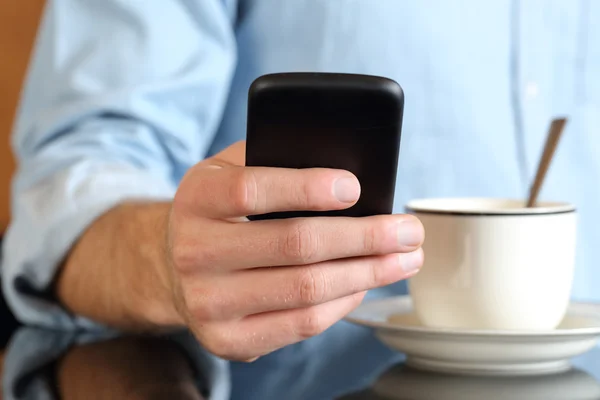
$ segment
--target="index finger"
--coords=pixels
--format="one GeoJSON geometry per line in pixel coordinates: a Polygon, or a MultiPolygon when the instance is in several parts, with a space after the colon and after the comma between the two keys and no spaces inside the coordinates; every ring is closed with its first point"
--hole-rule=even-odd
{"type": "Polygon", "coordinates": [[[360,185],[357,178],[351,173],[347,171],[321,168],[297,169],[228,166],[222,167],[197,165],[184,179],[180,187],[179,200],[183,200],[193,212],[203,216],[215,218],[232,218],[276,212],[293,211],[323,211],[344,209],[353,206],[360,196],[360,185]]]}

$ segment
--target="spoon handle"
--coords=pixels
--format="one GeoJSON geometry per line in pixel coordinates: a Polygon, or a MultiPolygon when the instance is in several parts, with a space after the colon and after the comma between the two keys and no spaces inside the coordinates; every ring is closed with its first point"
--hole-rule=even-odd
{"type": "Polygon", "coordinates": [[[553,120],[550,127],[543,152],[538,166],[534,182],[532,184],[527,202],[527,207],[535,207],[539,193],[550,165],[552,159],[561,136],[567,121],[567,118],[559,118],[553,120]]]}

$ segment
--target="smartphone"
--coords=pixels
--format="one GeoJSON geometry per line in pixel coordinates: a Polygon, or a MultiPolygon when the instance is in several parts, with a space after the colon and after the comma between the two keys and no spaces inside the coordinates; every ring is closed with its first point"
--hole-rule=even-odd
{"type": "Polygon", "coordinates": [[[248,100],[246,157],[246,166],[293,168],[311,168],[316,167],[342,169],[353,172],[361,184],[361,196],[357,203],[348,209],[331,211],[291,211],[249,216],[252,220],[314,216],[343,216],[358,217],[382,214],[388,214],[392,212],[399,154],[404,103],[403,90],[397,82],[383,77],[355,74],[327,73],[279,73],[261,76],[254,81],[249,89],[248,100]]]}

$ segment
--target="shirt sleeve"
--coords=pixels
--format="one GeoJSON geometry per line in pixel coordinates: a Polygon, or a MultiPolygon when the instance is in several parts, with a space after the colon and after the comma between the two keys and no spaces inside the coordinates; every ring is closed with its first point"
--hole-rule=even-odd
{"type": "Polygon", "coordinates": [[[3,243],[2,284],[7,301],[19,320],[29,324],[58,328],[96,327],[92,322],[69,314],[53,299],[49,289],[58,267],[78,237],[94,219],[119,203],[131,199],[171,199],[181,177],[189,167],[204,157],[220,122],[236,60],[235,38],[225,5],[219,0],[188,1],[182,0],[54,0],[47,3],[32,58],[11,143],[19,165],[12,186],[12,211],[11,222],[3,243]]]}

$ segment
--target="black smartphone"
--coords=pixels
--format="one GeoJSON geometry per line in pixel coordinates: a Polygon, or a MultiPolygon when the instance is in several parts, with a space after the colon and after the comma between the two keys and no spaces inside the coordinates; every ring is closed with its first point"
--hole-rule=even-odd
{"type": "Polygon", "coordinates": [[[308,168],[317,167],[343,169],[356,175],[361,185],[361,196],[357,203],[348,209],[322,212],[306,211],[291,211],[249,216],[250,220],[312,216],[347,216],[356,217],[392,213],[402,126],[404,102],[403,90],[395,81],[383,77],[355,74],[325,73],[278,73],[261,76],[254,81],[249,90],[247,124],[246,165],[289,168],[308,168]]]}

